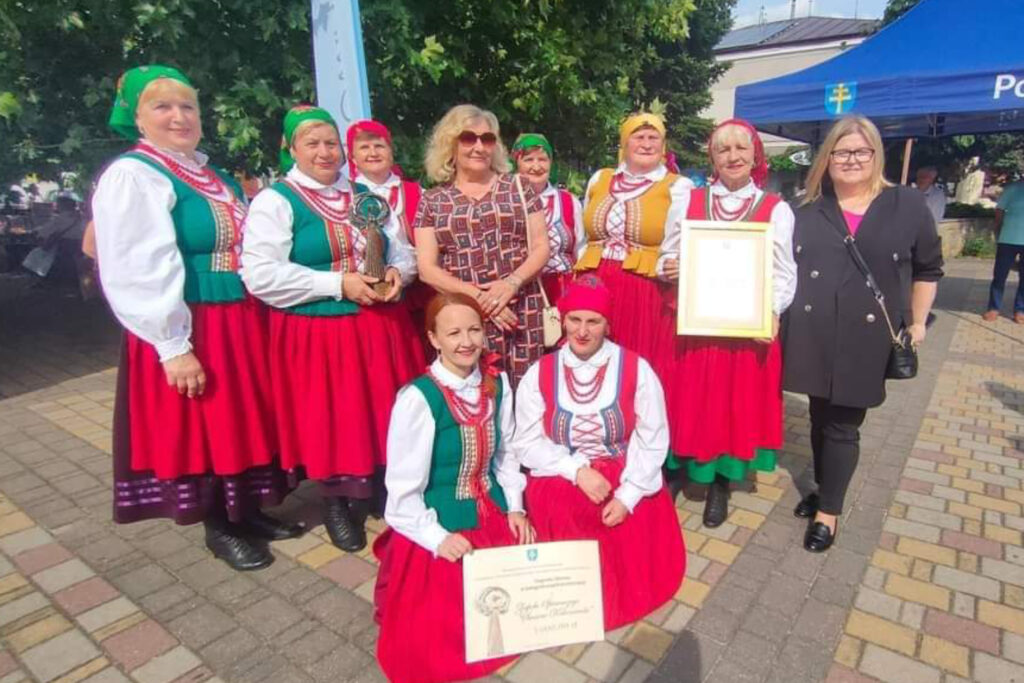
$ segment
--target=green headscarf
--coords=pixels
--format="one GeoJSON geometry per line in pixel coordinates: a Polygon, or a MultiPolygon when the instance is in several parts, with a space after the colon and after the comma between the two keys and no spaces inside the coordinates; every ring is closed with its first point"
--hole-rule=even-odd
{"type": "Polygon", "coordinates": [[[191,88],[194,88],[188,78],[178,70],[172,67],[154,64],[134,68],[125,72],[118,81],[115,100],[108,119],[108,126],[117,133],[128,140],[137,140],[140,136],[136,123],[136,112],[140,97],[146,86],[157,79],[166,78],[177,81],[191,88]]]}
{"type": "Polygon", "coordinates": [[[552,145],[543,134],[535,133],[523,133],[518,136],[513,145],[511,150],[514,158],[516,159],[528,150],[534,148],[539,147],[545,150],[551,160],[554,157],[552,145]]]}
{"type": "Polygon", "coordinates": [[[294,166],[295,162],[290,152],[290,148],[296,131],[302,123],[313,120],[328,123],[338,130],[338,126],[332,115],[326,110],[309,104],[295,105],[289,110],[284,119],[283,130],[279,160],[281,173],[287,173],[294,166]]]}

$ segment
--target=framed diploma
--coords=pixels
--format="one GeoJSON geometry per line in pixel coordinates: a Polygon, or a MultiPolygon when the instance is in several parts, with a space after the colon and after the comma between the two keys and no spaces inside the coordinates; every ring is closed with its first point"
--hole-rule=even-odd
{"type": "Polygon", "coordinates": [[[574,643],[604,640],[603,602],[598,545],[596,541],[569,541],[475,550],[463,558],[465,630],[467,663],[574,643]]]}
{"type": "Polygon", "coordinates": [[[749,338],[769,338],[772,334],[773,227],[769,223],[683,220],[680,246],[677,335],[749,338]]]}

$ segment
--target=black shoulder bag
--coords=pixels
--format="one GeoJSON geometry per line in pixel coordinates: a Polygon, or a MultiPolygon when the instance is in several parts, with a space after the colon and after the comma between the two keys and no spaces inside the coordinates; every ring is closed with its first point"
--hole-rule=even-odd
{"type": "Polygon", "coordinates": [[[848,226],[845,235],[839,227],[835,226],[841,237],[854,263],[866,279],[868,288],[870,287],[886,322],[890,335],[892,345],[885,372],[885,379],[910,379],[916,376],[918,368],[918,356],[909,334],[902,326],[897,332],[893,325],[885,305],[885,298],[862,255],[856,245],[854,237],[849,231],[848,226]]]}

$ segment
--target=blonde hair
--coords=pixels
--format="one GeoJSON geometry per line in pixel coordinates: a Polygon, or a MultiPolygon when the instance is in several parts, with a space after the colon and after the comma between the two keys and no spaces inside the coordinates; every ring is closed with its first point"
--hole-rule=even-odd
{"type": "Polygon", "coordinates": [[[822,144],[808,174],[806,185],[806,194],[801,204],[812,203],[822,196],[822,187],[828,171],[832,151],[843,137],[853,134],[860,134],[874,151],[871,166],[870,190],[873,196],[877,196],[885,188],[893,184],[884,178],[884,169],[885,165],[884,150],[880,133],[875,125],[866,117],[859,115],[851,115],[842,118],[833,125],[822,144]]]}
{"type": "Polygon", "coordinates": [[[467,127],[478,121],[484,121],[497,137],[491,159],[491,169],[498,173],[506,173],[510,171],[507,151],[502,142],[497,117],[491,112],[470,104],[462,104],[451,108],[434,127],[425,152],[424,165],[428,178],[437,183],[451,183],[457,174],[454,161],[458,137],[467,127]]]}
{"type": "Polygon", "coordinates": [[[139,113],[146,102],[156,97],[175,94],[187,97],[195,104],[197,114],[200,113],[197,90],[191,86],[171,78],[157,78],[146,85],[139,95],[138,102],[135,109],[135,124],[142,138],[146,138],[146,134],[139,121],[139,113]]]}
{"type": "Polygon", "coordinates": [[[743,126],[736,124],[728,124],[719,127],[713,131],[710,141],[710,145],[713,150],[718,145],[731,140],[735,140],[740,134],[744,140],[753,147],[754,141],[751,132],[743,126]]]}
{"type": "Polygon", "coordinates": [[[175,79],[169,78],[157,78],[147,84],[139,95],[138,103],[136,110],[146,101],[162,94],[169,94],[173,93],[186,96],[192,100],[198,106],[198,94],[197,90],[190,86],[175,79]]]}

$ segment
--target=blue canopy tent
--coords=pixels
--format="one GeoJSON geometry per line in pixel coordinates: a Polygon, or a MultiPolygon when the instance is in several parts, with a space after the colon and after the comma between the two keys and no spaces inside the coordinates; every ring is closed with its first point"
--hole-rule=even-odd
{"type": "Polygon", "coordinates": [[[761,131],[814,144],[820,142],[835,118],[852,112],[864,115],[875,121],[885,138],[903,138],[1024,130],[1024,42],[1020,39],[1024,20],[1024,0],[984,0],[972,3],[961,0],[923,0],[906,14],[861,44],[822,63],[788,75],[739,87],[736,91],[735,116],[749,120],[761,131]]]}

